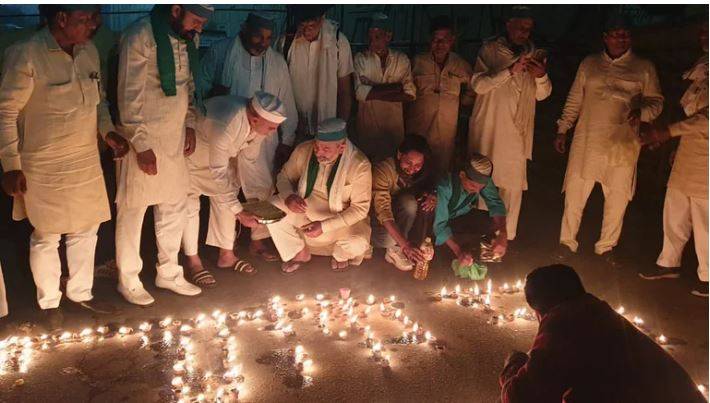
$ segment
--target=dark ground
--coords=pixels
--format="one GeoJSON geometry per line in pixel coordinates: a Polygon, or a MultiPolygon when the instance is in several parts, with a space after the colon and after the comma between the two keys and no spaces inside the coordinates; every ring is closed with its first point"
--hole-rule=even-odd
{"type": "MultiPolygon", "coordinates": [[[[253,278],[215,269],[218,286],[196,298],[180,297],[154,287],[154,248],[150,218],[144,228],[144,281],[157,303],[146,309],[126,304],[115,289],[115,280],[102,277],[95,281],[95,297],[121,307],[122,313],[109,318],[93,318],[85,314],[66,313],[66,328],[76,331],[85,326],[111,322],[136,327],[140,321],[169,315],[182,319],[217,308],[232,312],[253,307],[276,293],[291,301],[296,294],[336,293],[339,287],[350,287],[353,296],[362,300],[370,293],[380,297],[393,294],[406,305],[404,312],[430,330],[447,346],[442,351],[423,346],[393,347],[391,372],[374,365],[353,337],[344,342],[314,332],[311,320],[296,322],[297,338],[287,340],[277,334],[258,330],[258,324],[248,324],[235,333],[240,344],[239,355],[246,379],[242,397],[250,401],[495,401],[499,392],[497,376],[504,359],[511,349],[527,350],[537,329],[534,322],[518,321],[498,327],[486,323],[491,315],[445,303],[430,302],[427,292],[449,285],[473,286],[471,282],[456,279],[448,267],[450,253],[441,247],[429,278],[421,283],[385,264],[381,252],[361,267],[342,274],[331,273],[326,259],[320,259],[292,277],[280,275],[277,264],[256,263],[259,273],[253,278]],[[264,354],[293,346],[301,342],[316,362],[312,386],[302,389],[289,387],[288,377],[263,360],[264,354]]],[[[593,245],[599,233],[603,200],[599,188],[591,195],[579,235],[580,252],[568,261],[579,272],[588,290],[616,307],[622,303],[630,316],[641,316],[650,330],[683,342],[667,349],[687,370],[697,383],[708,384],[708,300],[689,295],[697,266],[691,241],[685,255],[682,279],[650,282],[637,278],[637,270],[653,265],[661,246],[661,223],[663,188],[667,172],[667,149],[641,155],[636,198],[629,205],[620,244],[616,249],[619,265],[615,267],[593,253],[593,245]]],[[[0,401],[157,401],[172,378],[172,359],[137,348],[136,338],[121,340],[112,339],[93,349],[79,345],[60,348],[50,353],[38,353],[27,374],[0,375],[0,401]],[[15,386],[17,378],[24,378],[24,386],[15,386]]],[[[566,159],[553,154],[551,147],[553,128],[571,78],[553,78],[556,87],[551,99],[539,105],[534,161],[529,164],[529,188],[524,198],[517,239],[511,243],[504,263],[488,266],[495,286],[524,277],[533,267],[553,263],[563,205],[560,191],[566,159]]],[[[0,256],[8,290],[11,315],[0,322],[0,337],[20,333],[18,325],[39,320],[27,258],[28,224],[0,221],[0,256]]],[[[474,245],[486,225],[485,215],[477,213],[456,222],[456,228],[474,245]]],[[[103,262],[113,256],[112,225],[102,225],[96,261],[103,262]]],[[[493,306],[509,311],[524,305],[520,295],[493,298],[493,306]]],[[[216,252],[206,247],[204,255],[207,267],[214,267],[216,252]]],[[[0,199],[0,216],[9,217],[9,199],[0,199]]],[[[402,330],[389,326],[381,335],[396,336],[402,330]]],[[[372,327],[383,325],[377,314],[372,327]]],[[[669,95],[669,102],[678,102],[669,95]]]]}

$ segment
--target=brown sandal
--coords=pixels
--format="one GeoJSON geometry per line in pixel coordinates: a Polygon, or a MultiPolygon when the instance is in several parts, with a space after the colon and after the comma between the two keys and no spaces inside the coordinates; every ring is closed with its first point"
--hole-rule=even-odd
{"type": "Polygon", "coordinates": [[[255,267],[250,263],[244,260],[238,259],[238,260],[233,269],[235,271],[248,275],[253,275],[257,273],[257,271],[255,267]]]}
{"type": "Polygon", "coordinates": [[[206,269],[203,269],[195,273],[190,276],[192,283],[200,287],[208,288],[212,288],[216,286],[217,282],[213,275],[206,269]]]}

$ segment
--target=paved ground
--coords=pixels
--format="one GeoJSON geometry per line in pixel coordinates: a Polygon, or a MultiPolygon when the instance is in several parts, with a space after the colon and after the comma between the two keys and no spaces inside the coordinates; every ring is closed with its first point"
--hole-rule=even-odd
{"type": "MultiPolygon", "coordinates": [[[[494,402],[499,392],[496,377],[509,350],[529,348],[537,323],[520,320],[502,325],[487,324],[492,315],[458,306],[451,301],[433,303],[427,293],[441,289],[441,285],[471,287],[473,283],[456,280],[448,266],[451,254],[440,248],[430,277],[421,283],[385,264],[381,252],[361,267],[340,275],[331,272],[322,258],[290,278],[279,274],[277,265],[258,263],[259,274],[246,278],[231,272],[215,271],[219,286],[196,298],[184,298],[153,288],[153,243],[147,236],[144,247],[146,287],[158,300],[152,308],[142,309],[125,304],[115,290],[115,281],[107,278],[96,279],[95,297],[112,302],[124,310],[111,318],[93,318],[83,314],[67,313],[66,328],[77,331],[84,327],[111,323],[113,328],[124,324],[135,328],[142,320],[155,320],[170,315],[176,318],[193,318],[200,312],[209,312],[217,308],[230,312],[252,309],[278,293],[288,303],[287,310],[297,306],[293,296],[304,292],[311,300],[318,292],[336,294],[340,287],[350,287],[353,296],[362,300],[370,293],[380,297],[394,294],[404,305],[404,313],[431,331],[444,348],[438,349],[427,345],[387,346],[393,364],[386,370],[368,357],[367,349],[359,345],[362,336],[349,335],[344,341],[322,335],[309,316],[295,322],[296,337],[286,338],[278,332],[260,330],[267,322],[249,322],[235,331],[245,381],[241,388],[244,401],[459,401],[494,402]],[[294,372],[284,368],[280,352],[301,343],[315,362],[310,387],[299,387],[294,372]]],[[[608,301],[613,306],[623,305],[631,317],[639,315],[654,334],[661,333],[682,343],[668,348],[698,383],[708,384],[708,301],[689,295],[696,263],[691,246],[687,251],[681,280],[645,283],[636,276],[638,270],[653,263],[660,248],[661,194],[656,186],[658,169],[640,169],[637,198],[630,204],[621,241],[617,251],[619,265],[613,266],[592,253],[601,220],[602,199],[599,188],[591,196],[581,229],[579,254],[568,261],[581,275],[589,291],[608,301]]],[[[139,347],[139,336],[106,339],[101,345],[71,345],[36,354],[26,374],[9,373],[0,377],[0,401],[156,401],[168,399],[169,384],[173,375],[174,351],[139,347]]],[[[553,262],[563,202],[560,192],[565,160],[550,152],[551,128],[564,95],[557,93],[552,101],[540,105],[538,126],[535,157],[529,168],[530,189],[525,196],[517,240],[511,243],[505,263],[490,266],[490,275],[496,286],[522,278],[534,267],[553,262]]],[[[28,225],[2,222],[0,252],[11,301],[11,316],[0,322],[0,337],[20,333],[24,323],[35,323],[38,318],[26,256],[28,225]]],[[[209,333],[193,336],[203,368],[219,368],[219,342],[209,333]]],[[[474,244],[487,222],[483,213],[459,221],[455,228],[474,244]]],[[[365,319],[382,338],[401,335],[402,327],[375,314],[365,319]]],[[[524,305],[520,294],[493,298],[493,308],[511,311],[524,305]]],[[[99,257],[112,256],[111,226],[101,227],[99,257]]],[[[215,251],[205,249],[205,263],[214,265],[215,251]]],[[[1,198],[3,218],[9,214],[8,199],[1,198]]]]}

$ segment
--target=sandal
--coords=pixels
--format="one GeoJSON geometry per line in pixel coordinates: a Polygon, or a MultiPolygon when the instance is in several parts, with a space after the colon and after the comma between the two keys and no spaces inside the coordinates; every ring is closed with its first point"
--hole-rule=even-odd
{"type": "Polygon", "coordinates": [[[256,274],[257,271],[253,265],[247,261],[239,259],[233,268],[233,270],[247,275],[252,275],[256,274]]]}
{"type": "Polygon", "coordinates": [[[200,287],[213,288],[217,284],[216,280],[212,274],[206,269],[203,269],[191,275],[191,279],[192,283],[200,287]]]}
{"type": "Polygon", "coordinates": [[[250,254],[253,256],[258,257],[262,259],[267,262],[274,262],[280,260],[280,257],[276,254],[273,253],[266,248],[263,248],[255,250],[250,250],[250,254]]]}
{"type": "Polygon", "coordinates": [[[307,262],[295,261],[291,261],[287,262],[284,262],[281,267],[281,270],[282,274],[286,275],[290,275],[294,273],[298,270],[299,270],[302,264],[306,263],[307,262]]]}

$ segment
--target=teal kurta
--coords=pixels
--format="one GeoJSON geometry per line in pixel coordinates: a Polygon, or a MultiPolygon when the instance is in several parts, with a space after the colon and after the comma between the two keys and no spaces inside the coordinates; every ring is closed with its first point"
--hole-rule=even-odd
{"type": "Polygon", "coordinates": [[[452,235],[452,231],[450,225],[450,221],[456,218],[464,215],[471,211],[472,208],[477,205],[479,196],[482,197],[488,209],[490,217],[501,216],[506,216],[506,209],[499,195],[498,190],[490,177],[487,184],[479,193],[470,194],[463,189],[460,179],[457,175],[448,174],[445,178],[441,180],[437,187],[437,195],[438,199],[436,209],[433,229],[436,245],[443,245],[452,235]]]}

